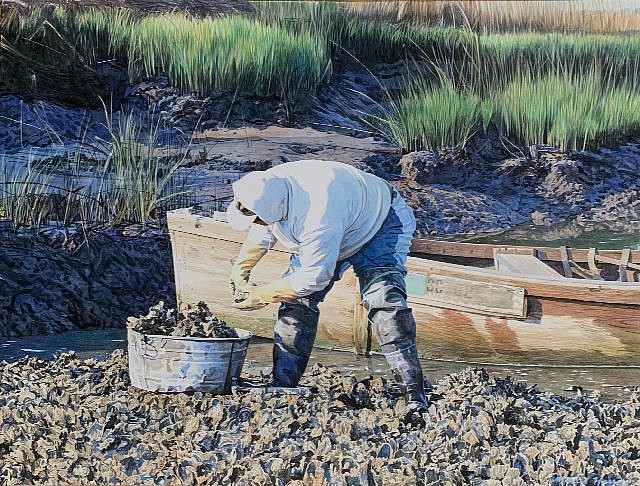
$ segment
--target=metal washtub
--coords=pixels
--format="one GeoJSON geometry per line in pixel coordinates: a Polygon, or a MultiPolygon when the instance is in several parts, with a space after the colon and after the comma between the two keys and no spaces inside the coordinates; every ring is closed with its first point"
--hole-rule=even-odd
{"type": "Polygon", "coordinates": [[[129,375],[132,385],[148,391],[169,392],[199,391],[217,394],[229,394],[239,378],[245,359],[249,341],[252,335],[248,330],[236,329],[239,338],[211,338],[179,337],[159,335],[146,335],[128,328],[129,375]]]}

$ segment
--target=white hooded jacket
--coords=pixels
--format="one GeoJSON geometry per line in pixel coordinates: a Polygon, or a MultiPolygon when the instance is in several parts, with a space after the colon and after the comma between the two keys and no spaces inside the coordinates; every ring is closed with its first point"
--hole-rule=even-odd
{"type": "Polygon", "coordinates": [[[317,160],[304,160],[279,165],[268,170],[252,172],[233,184],[234,197],[245,207],[259,216],[268,226],[253,224],[246,239],[265,248],[272,248],[277,241],[298,254],[300,265],[288,278],[292,289],[301,297],[323,289],[330,283],[335,271],[336,263],[357,253],[379,230],[389,211],[391,200],[390,188],[384,180],[346,164],[317,160]]]}

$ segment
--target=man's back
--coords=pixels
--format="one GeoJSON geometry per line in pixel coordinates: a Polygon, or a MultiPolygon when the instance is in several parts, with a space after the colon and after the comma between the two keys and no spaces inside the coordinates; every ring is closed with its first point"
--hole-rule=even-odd
{"type": "Polygon", "coordinates": [[[337,162],[317,160],[303,160],[279,165],[255,177],[278,178],[278,187],[274,184],[258,185],[244,179],[234,185],[234,192],[243,199],[245,205],[268,222],[272,222],[275,235],[284,245],[294,248],[311,235],[320,232],[330,232],[340,245],[340,258],[345,258],[354,253],[378,231],[390,207],[390,192],[387,183],[374,175],[366,173],[349,165],[337,162]]]}

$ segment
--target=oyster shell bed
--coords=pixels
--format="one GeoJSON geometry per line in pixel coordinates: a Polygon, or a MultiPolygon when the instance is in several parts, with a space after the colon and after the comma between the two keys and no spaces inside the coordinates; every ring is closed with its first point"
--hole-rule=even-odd
{"type": "Polygon", "coordinates": [[[161,484],[416,484],[547,484],[556,477],[602,479],[640,481],[640,389],[622,403],[606,404],[586,395],[569,398],[538,391],[535,386],[489,375],[482,369],[449,375],[429,389],[431,421],[422,429],[402,423],[406,407],[393,386],[383,378],[359,380],[315,364],[306,374],[302,384],[313,387],[313,393],[306,395],[265,395],[238,392],[227,397],[200,393],[166,394],[144,392],[130,386],[125,352],[118,350],[104,360],[79,360],[70,352],[50,361],[29,357],[10,364],[0,363],[0,484],[48,483],[99,484],[155,482],[161,484]]]}
{"type": "Polygon", "coordinates": [[[146,316],[128,318],[128,327],[135,331],[145,334],[174,336],[181,337],[222,338],[239,338],[235,329],[227,326],[225,322],[213,315],[206,304],[202,301],[182,312],[172,308],[164,309],[164,302],[160,301],[157,305],[150,307],[149,312],[146,316]]]}

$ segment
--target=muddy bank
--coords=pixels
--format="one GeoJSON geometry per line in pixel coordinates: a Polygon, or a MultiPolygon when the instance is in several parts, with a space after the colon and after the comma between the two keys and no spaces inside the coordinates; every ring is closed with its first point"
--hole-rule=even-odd
{"type": "MultiPolygon", "coordinates": [[[[195,196],[229,194],[229,184],[248,171],[265,169],[281,163],[308,158],[338,160],[377,174],[395,183],[416,211],[420,235],[465,235],[504,231],[529,222],[546,228],[561,223],[584,228],[595,225],[628,232],[640,230],[640,146],[634,140],[614,148],[568,153],[544,145],[520,150],[497,137],[471,140],[462,153],[417,152],[404,154],[372,129],[370,115],[377,113],[386,102],[384,91],[394,93],[401,89],[406,69],[399,65],[379,65],[372,73],[351,65],[339,66],[330,82],[292,104],[277,99],[223,95],[207,98],[181,93],[163,77],[126,87],[122,93],[120,110],[111,115],[115,126],[126,112],[159,128],[158,142],[188,154],[184,174],[195,196]]],[[[91,145],[107,149],[110,138],[102,110],[73,109],[42,101],[28,104],[15,97],[0,97],[0,105],[5,114],[0,121],[0,152],[6,153],[9,161],[25,161],[51,152],[61,154],[73,152],[80,141],[87,159],[102,157],[99,150],[91,150],[91,145]]]]}
{"type": "Polygon", "coordinates": [[[419,230],[426,234],[449,234],[504,231],[527,221],[542,227],[550,227],[561,223],[575,228],[608,227],[617,231],[633,232],[640,228],[640,182],[637,175],[640,170],[640,145],[634,142],[622,145],[614,149],[602,148],[596,151],[562,153],[550,147],[531,147],[532,154],[510,153],[495,140],[478,140],[469,146],[464,154],[454,155],[447,153],[416,152],[405,155],[399,162],[402,179],[397,183],[419,215],[419,230]]]}
{"type": "Polygon", "coordinates": [[[539,392],[536,386],[488,375],[484,370],[469,370],[447,376],[429,388],[431,421],[422,429],[403,423],[405,407],[395,388],[382,378],[360,380],[316,365],[307,374],[302,384],[313,387],[310,395],[259,396],[253,393],[217,396],[199,393],[169,395],[142,392],[130,386],[125,353],[116,350],[106,361],[90,360],[81,362],[68,353],[51,362],[30,358],[0,366],[3,392],[0,402],[4,434],[0,438],[2,480],[5,484],[68,482],[98,483],[123,482],[250,484],[273,481],[277,484],[376,484],[399,483],[544,484],[565,478],[585,482],[599,479],[636,481],[640,479],[640,398],[637,391],[626,401],[608,405],[586,395],[570,398],[539,392]]]}
{"type": "Polygon", "coordinates": [[[170,303],[175,301],[172,261],[168,236],[151,231],[140,231],[134,228],[123,231],[110,230],[89,235],[87,241],[81,234],[75,239],[62,230],[12,232],[5,228],[0,236],[0,336],[15,336],[57,332],[72,329],[91,327],[124,327],[128,316],[145,311],[160,299],[170,303]]]}

